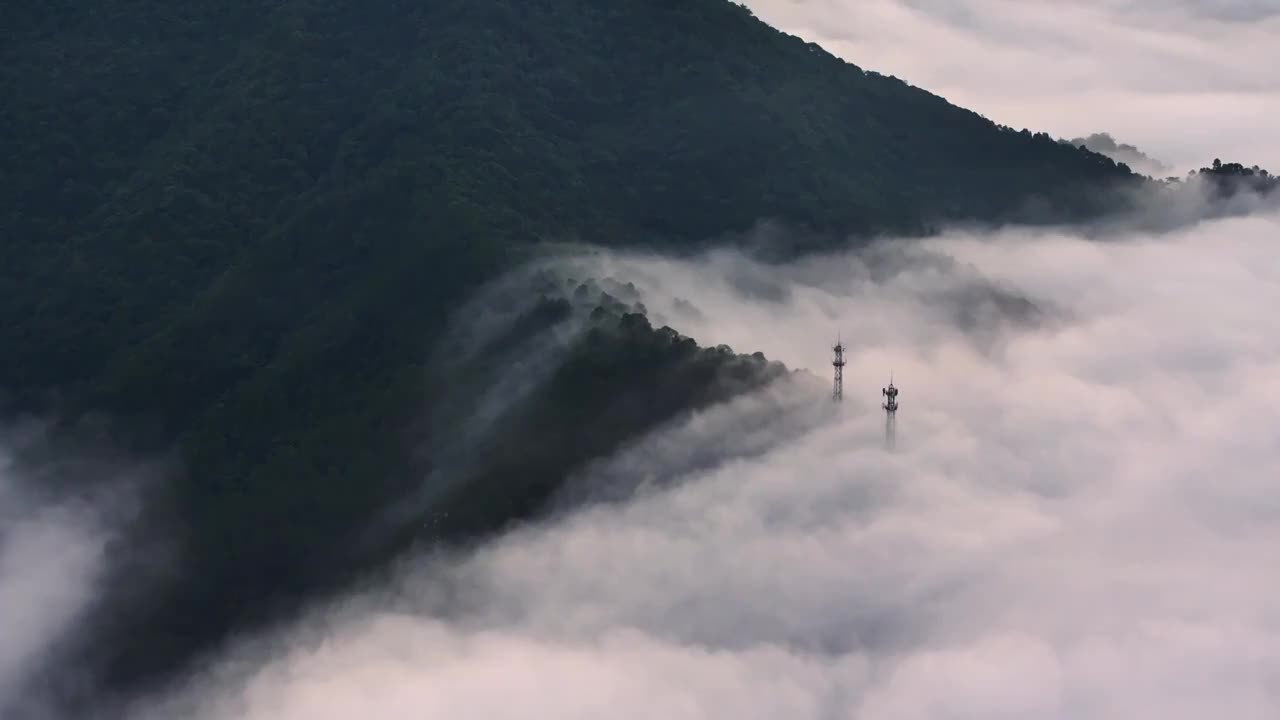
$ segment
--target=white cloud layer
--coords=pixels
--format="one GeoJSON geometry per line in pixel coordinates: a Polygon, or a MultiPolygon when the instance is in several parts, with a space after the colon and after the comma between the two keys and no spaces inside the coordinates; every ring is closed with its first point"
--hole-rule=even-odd
{"type": "Polygon", "coordinates": [[[650,311],[706,344],[725,342],[819,374],[698,414],[587,473],[642,488],[630,500],[597,505],[504,537],[458,559],[420,558],[405,567],[402,584],[316,613],[280,635],[247,643],[173,696],[138,707],[137,716],[290,720],[340,718],[792,718],[1120,720],[1128,718],[1270,720],[1280,715],[1280,429],[1280,265],[1274,262],[1280,215],[1205,222],[1167,235],[1100,243],[1065,232],[1011,229],[992,236],[952,234],[905,247],[766,268],[729,252],[687,261],[611,256],[584,261],[600,272],[636,282],[650,311]],[[883,450],[879,389],[891,368],[902,390],[897,452],[883,450]],[[828,399],[829,342],[839,330],[852,348],[843,407],[828,399]],[[697,455],[708,447],[725,449],[724,462],[709,467],[697,455]],[[658,474],[678,483],[665,489],[643,489],[658,474]]]}
{"type": "Polygon", "coordinates": [[[820,44],[861,67],[897,76],[1007,125],[1043,130],[1067,139],[1104,131],[1183,171],[1208,164],[1214,157],[1280,169],[1280,136],[1274,130],[1280,116],[1280,5],[1270,0],[910,0],[745,0],[745,4],[770,24],[820,44]]]}

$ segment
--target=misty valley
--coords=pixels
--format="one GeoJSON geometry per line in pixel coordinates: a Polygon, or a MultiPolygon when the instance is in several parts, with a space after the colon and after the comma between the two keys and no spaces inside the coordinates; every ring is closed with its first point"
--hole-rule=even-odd
{"type": "MultiPolygon", "coordinates": [[[[1272,569],[1280,535],[1280,261],[1280,180],[1265,167],[1277,148],[1248,134],[1254,108],[1280,101],[1280,83],[1250,54],[1280,38],[1280,12],[1089,0],[1068,10],[964,0],[951,9],[899,0],[855,3],[437,0],[75,3],[55,0],[6,13],[0,194],[0,719],[506,718],[1273,719],[1280,710],[1280,602],[1272,569]],[[1213,92],[1215,126],[1099,132],[1118,100],[1046,130],[1015,129],[946,99],[1013,109],[1078,103],[1070,89],[1022,88],[1016,104],[996,87],[1059,52],[1048,34],[1152,68],[1178,93],[1213,92]],[[931,45],[991,74],[985,96],[924,55],[931,45]],[[911,27],[920,45],[894,49],[874,34],[911,27]],[[869,67],[918,69],[938,94],[869,67]],[[1240,156],[1199,155],[1208,133],[1240,156]]],[[[1088,59],[1044,72],[1081,73],[1095,93],[1114,81],[1088,59]]],[[[1132,101],[1135,113],[1168,96],[1164,85],[1132,101]]]]}

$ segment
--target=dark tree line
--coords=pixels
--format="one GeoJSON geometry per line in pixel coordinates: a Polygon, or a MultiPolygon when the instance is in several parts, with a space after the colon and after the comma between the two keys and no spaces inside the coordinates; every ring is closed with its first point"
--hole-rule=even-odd
{"type": "Polygon", "coordinates": [[[1200,168],[1189,175],[1207,181],[1221,195],[1229,196],[1242,192],[1251,192],[1263,195],[1269,195],[1280,188],[1280,177],[1273,175],[1267,170],[1255,165],[1247,167],[1237,162],[1224,163],[1219,159],[1214,159],[1212,166],[1200,168]]]}

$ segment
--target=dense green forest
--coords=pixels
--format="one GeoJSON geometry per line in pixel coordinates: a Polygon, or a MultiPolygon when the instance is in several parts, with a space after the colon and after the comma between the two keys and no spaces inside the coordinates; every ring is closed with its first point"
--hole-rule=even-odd
{"type": "Polygon", "coordinates": [[[473,411],[469,403],[503,368],[438,362],[437,342],[457,324],[455,310],[486,283],[565,242],[689,251],[772,218],[813,236],[836,238],[923,232],[948,219],[1063,221],[1112,210],[1141,179],[1100,155],[996,124],[899,80],[854,66],[756,20],[746,9],[723,0],[373,0],[49,1],[8,7],[0,21],[0,133],[5,139],[0,187],[0,388],[13,410],[55,412],[72,424],[83,412],[105,413],[118,442],[138,452],[173,452],[178,462],[150,523],[179,537],[184,570],[142,601],[109,610],[99,641],[86,651],[109,682],[125,688],[173,669],[233,630],[264,620],[320,588],[340,584],[421,535],[422,520],[446,505],[457,512],[431,536],[458,542],[533,514],[566,473],[661,421],[785,374],[762,358],[701,348],[596,286],[534,287],[511,301],[513,332],[533,333],[563,323],[586,323],[544,384],[498,417],[502,429],[478,439],[470,462],[438,428],[473,411]]]}

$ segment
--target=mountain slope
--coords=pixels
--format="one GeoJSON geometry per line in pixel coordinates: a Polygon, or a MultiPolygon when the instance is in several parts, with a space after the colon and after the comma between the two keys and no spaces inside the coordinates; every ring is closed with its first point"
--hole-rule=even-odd
{"type": "MultiPolygon", "coordinates": [[[[105,0],[92,6],[55,0],[7,11],[0,57],[5,173],[0,173],[0,224],[6,257],[0,268],[0,386],[25,407],[104,411],[117,419],[124,440],[145,449],[176,447],[185,473],[172,484],[166,518],[181,529],[186,573],[145,607],[125,612],[108,625],[117,641],[148,627],[148,643],[108,643],[100,662],[123,684],[142,681],[319,588],[348,580],[368,565],[345,552],[387,508],[429,485],[448,447],[430,431],[412,433],[421,416],[465,418],[476,410],[455,385],[492,382],[500,368],[470,378],[433,360],[456,307],[491,279],[563,241],[685,250],[769,218],[828,235],[921,231],[943,219],[1071,218],[1105,210],[1109,185],[1136,182],[1128,170],[1094,154],[1000,126],[899,81],[861,70],[761,23],[725,0],[436,0],[300,0],[164,3],[153,0],[105,0]]],[[[691,344],[624,315],[564,361],[602,379],[587,398],[561,375],[503,422],[546,433],[488,453],[533,453],[539,482],[500,504],[512,517],[481,508],[451,532],[456,540],[535,513],[539,498],[571,469],[676,414],[776,377],[776,368],[691,344]],[[600,433],[566,454],[541,452],[588,427],[600,433]],[[633,409],[616,417],[602,399],[615,395],[633,409]]],[[[497,462],[462,473],[482,487],[501,487],[515,466],[497,462]]],[[[511,302],[530,311],[555,306],[556,296],[533,289],[511,302]]],[[[416,507],[386,534],[399,542],[433,507],[416,507]]]]}
{"type": "Polygon", "coordinates": [[[32,9],[17,18],[2,70],[11,99],[0,125],[11,148],[0,207],[11,257],[2,279],[15,301],[5,306],[6,353],[0,381],[11,389],[88,380],[102,373],[115,350],[189,318],[227,268],[254,264],[265,248],[295,242],[317,257],[296,262],[345,268],[399,236],[458,245],[468,232],[509,240],[578,236],[594,242],[690,242],[773,217],[840,233],[919,228],[938,218],[998,218],[1019,211],[1032,196],[1057,200],[1063,210],[1079,210],[1076,190],[1127,175],[1104,158],[1005,129],[895,80],[864,72],[756,21],[742,8],[717,0],[677,3],[553,1],[408,3],[295,0],[279,3],[185,4],[181,10],[149,2],[106,2],[94,13],[32,9]]]}

